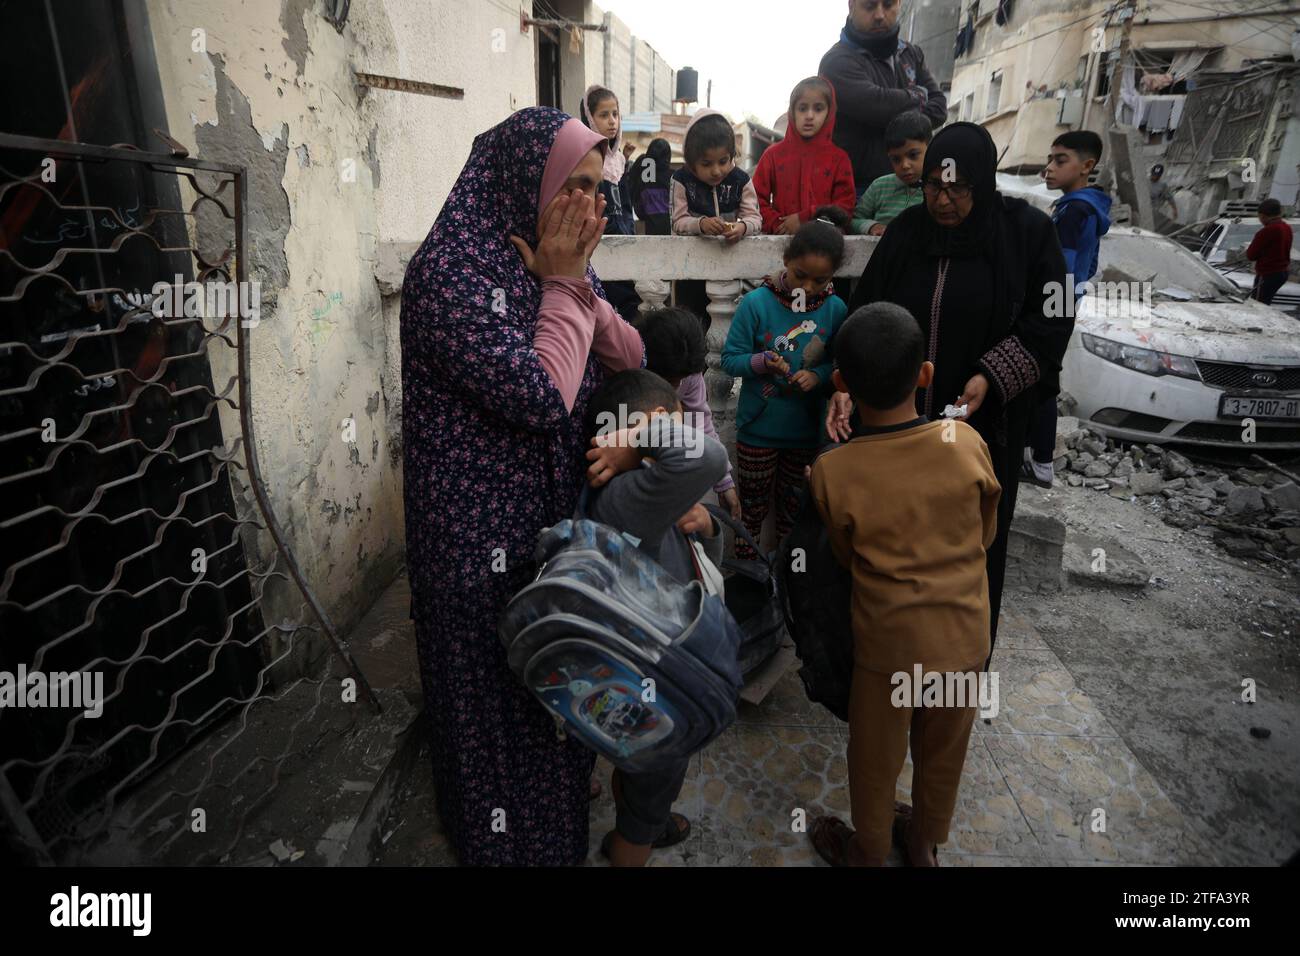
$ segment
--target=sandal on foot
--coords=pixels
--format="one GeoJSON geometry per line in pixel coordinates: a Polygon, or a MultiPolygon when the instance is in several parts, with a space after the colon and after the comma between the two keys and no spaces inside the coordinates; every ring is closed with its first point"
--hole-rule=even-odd
{"type": "MultiPolygon", "coordinates": [[[[681,843],[689,837],[691,830],[691,824],[688,818],[678,813],[673,812],[662,834],[650,844],[653,849],[662,849],[671,847],[681,843]]],[[[606,858],[611,859],[611,846],[616,830],[611,830],[605,834],[599,848],[600,854],[606,858]]]]}
{"type": "Polygon", "coordinates": [[[691,830],[691,824],[688,818],[676,812],[671,812],[669,821],[660,837],[651,844],[654,849],[662,849],[674,846],[681,843],[689,837],[691,830]]]}
{"type": "MultiPolygon", "coordinates": [[[[894,845],[900,849],[905,867],[914,867],[908,848],[907,835],[907,829],[911,822],[911,807],[903,804],[896,804],[896,812],[891,831],[891,835],[894,845]],[[902,812],[899,808],[905,809],[906,813],[902,812]]],[[[937,845],[934,845],[931,851],[936,867],[938,864],[937,845]]]]}
{"type": "Polygon", "coordinates": [[[809,830],[809,838],[820,857],[832,867],[841,867],[848,866],[848,851],[849,843],[855,832],[837,817],[823,816],[816,819],[809,830]]]}

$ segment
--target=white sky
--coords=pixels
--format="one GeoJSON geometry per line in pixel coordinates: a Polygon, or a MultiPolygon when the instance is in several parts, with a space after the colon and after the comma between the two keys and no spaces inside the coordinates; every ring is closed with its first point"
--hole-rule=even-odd
{"type": "Polygon", "coordinates": [[[769,127],[787,109],[790,92],[800,79],[816,74],[822,56],[837,40],[848,11],[848,0],[597,0],[597,5],[623,20],[637,38],[648,43],[677,70],[690,66],[700,73],[699,106],[705,105],[708,79],[713,79],[712,105],[739,120],[751,112],[769,127]]]}

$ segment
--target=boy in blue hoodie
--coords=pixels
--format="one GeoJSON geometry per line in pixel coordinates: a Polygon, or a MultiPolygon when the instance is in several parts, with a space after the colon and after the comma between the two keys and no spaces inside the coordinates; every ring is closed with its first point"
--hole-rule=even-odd
{"type": "MultiPolygon", "coordinates": [[[[1091,280],[1097,269],[1100,238],[1109,230],[1111,198],[1102,190],[1088,183],[1089,177],[1099,162],[1103,147],[1101,138],[1091,131],[1080,130],[1063,133],[1053,141],[1043,176],[1049,189],[1062,191],[1063,195],[1055,202],[1053,217],[1066,263],[1067,281],[1077,302],[1080,284],[1091,280]]],[[[1052,487],[1057,412],[1056,395],[1044,396],[1032,416],[1028,433],[1029,444],[1020,476],[1021,480],[1046,488],[1052,487]]]]}

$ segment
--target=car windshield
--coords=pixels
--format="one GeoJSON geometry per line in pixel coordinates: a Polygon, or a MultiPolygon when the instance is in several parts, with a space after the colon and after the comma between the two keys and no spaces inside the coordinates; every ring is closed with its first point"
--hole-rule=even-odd
{"type": "Polygon", "coordinates": [[[1099,251],[1098,278],[1110,282],[1150,282],[1153,299],[1219,302],[1242,301],[1242,295],[1232,283],[1198,256],[1168,238],[1110,232],[1102,238],[1099,251]]]}
{"type": "MultiPolygon", "coordinates": [[[[1262,225],[1256,221],[1232,223],[1228,225],[1226,233],[1217,244],[1213,257],[1214,261],[1223,261],[1229,251],[1243,249],[1248,246],[1262,225]]],[[[1293,229],[1292,252],[1293,257],[1300,258],[1300,230],[1293,229]]]]}

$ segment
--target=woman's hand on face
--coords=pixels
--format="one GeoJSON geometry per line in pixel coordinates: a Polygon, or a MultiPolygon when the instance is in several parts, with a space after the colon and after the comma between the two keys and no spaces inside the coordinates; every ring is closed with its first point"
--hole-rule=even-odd
{"type": "Polygon", "coordinates": [[[836,442],[845,442],[851,437],[850,417],[853,404],[850,394],[837,391],[831,395],[825,425],[829,437],[836,442]]]}
{"type": "Polygon", "coordinates": [[[637,428],[626,428],[608,435],[597,435],[590,440],[593,447],[585,453],[587,460],[593,463],[587,469],[588,482],[592,488],[602,487],[619,474],[631,470],[639,465],[641,458],[641,451],[636,439],[637,428]]]}
{"type": "Polygon", "coordinates": [[[804,392],[809,392],[817,386],[820,380],[817,374],[810,370],[800,370],[791,377],[790,382],[804,392]]]}
{"type": "Polygon", "coordinates": [[[987,396],[989,385],[988,379],[981,373],[977,373],[968,380],[961,395],[954,404],[958,406],[964,404],[968,406],[965,418],[969,419],[973,416],[987,396]]]}
{"type": "Polygon", "coordinates": [[[560,276],[578,278],[584,277],[590,257],[598,244],[607,222],[603,217],[605,202],[603,195],[595,200],[581,190],[575,189],[572,194],[560,196],[546,211],[538,228],[539,242],[535,252],[520,237],[510,236],[510,240],[519,252],[526,268],[539,277],[560,276]]]}

